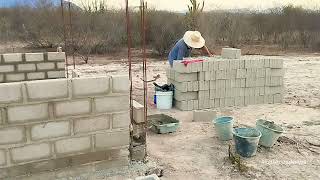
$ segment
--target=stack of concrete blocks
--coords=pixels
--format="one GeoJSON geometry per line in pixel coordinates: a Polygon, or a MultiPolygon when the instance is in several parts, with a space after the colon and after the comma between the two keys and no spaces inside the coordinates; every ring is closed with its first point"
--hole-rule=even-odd
{"type": "Polygon", "coordinates": [[[0,83],[11,82],[16,82],[32,80],[50,79],[65,78],[65,53],[61,52],[48,52],[46,53],[20,53],[0,54],[0,83]]]}
{"type": "Polygon", "coordinates": [[[167,73],[168,83],[172,83],[175,87],[174,98],[174,103],[177,108],[181,110],[192,110],[224,107],[237,106],[241,106],[268,103],[281,103],[283,98],[283,79],[284,73],[283,64],[283,60],[270,57],[256,56],[244,56],[239,59],[228,59],[220,57],[204,58],[199,58],[204,60],[203,62],[193,63],[186,66],[180,61],[174,61],[173,67],[167,69],[167,73]]]}
{"type": "Polygon", "coordinates": [[[142,161],[145,159],[146,151],[146,147],[145,140],[146,136],[145,125],[146,122],[144,118],[144,106],[138,103],[137,101],[133,100],[133,113],[132,132],[132,140],[130,149],[131,159],[131,160],[138,161],[142,161]]]}
{"type": "Polygon", "coordinates": [[[42,171],[62,168],[97,161],[104,161],[109,162],[110,166],[124,165],[128,165],[129,145],[129,141],[130,137],[129,132],[130,121],[129,110],[129,80],[128,76],[106,76],[102,77],[45,80],[29,81],[10,83],[4,83],[0,84],[0,179],[42,171]]]}

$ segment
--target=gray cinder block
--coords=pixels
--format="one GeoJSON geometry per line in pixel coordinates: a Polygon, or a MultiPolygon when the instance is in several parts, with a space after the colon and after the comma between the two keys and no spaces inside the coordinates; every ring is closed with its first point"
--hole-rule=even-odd
{"type": "Polygon", "coordinates": [[[232,48],[223,48],[221,54],[221,55],[223,58],[234,59],[239,59],[241,56],[241,51],[240,49],[232,48]]]}

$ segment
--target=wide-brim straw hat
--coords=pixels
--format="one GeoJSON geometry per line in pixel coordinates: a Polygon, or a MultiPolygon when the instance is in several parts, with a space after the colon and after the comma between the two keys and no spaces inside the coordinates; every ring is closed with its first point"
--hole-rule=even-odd
{"type": "Polygon", "coordinates": [[[186,44],[190,47],[195,48],[202,48],[205,44],[205,40],[202,36],[200,32],[196,31],[187,31],[184,35],[183,39],[186,44]]]}

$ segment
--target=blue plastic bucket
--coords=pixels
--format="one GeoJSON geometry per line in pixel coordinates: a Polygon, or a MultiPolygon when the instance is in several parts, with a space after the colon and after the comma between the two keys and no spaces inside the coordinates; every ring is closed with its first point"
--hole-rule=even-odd
{"type": "Polygon", "coordinates": [[[166,92],[156,91],[156,101],[157,109],[160,109],[167,110],[172,108],[173,96],[173,92],[171,91],[166,92]]]}
{"type": "Polygon", "coordinates": [[[259,140],[261,136],[261,132],[254,128],[235,128],[233,132],[236,149],[237,153],[244,157],[250,157],[256,155],[257,148],[259,143],[259,140]]]}
{"type": "Polygon", "coordinates": [[[233,136],[232,132],[233,126],[233,118],[231,117],[220,117],[213,120],[213,122],[214,126],[220,140],[224,141],[231,140],[233,136]]]}
{"type": "Polygon", "coordinates": [[[256,123],[256,128],[260,131],[262,135],[260,139],[259,144],[266,147],[272,147],[283,132],[283,129],[279,126],[270,121],[262,120],[264,119],[258,119],[256,123]]]}

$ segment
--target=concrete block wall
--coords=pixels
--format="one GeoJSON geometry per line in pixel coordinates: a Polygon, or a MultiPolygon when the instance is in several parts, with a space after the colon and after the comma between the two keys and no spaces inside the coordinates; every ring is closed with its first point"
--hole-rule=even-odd
{"type": "Polygon", "coordinates": [[[13,82],[27,81],[34,80],[48,79],[65,78],[65,53],[61,52],[48,52],[46,53],[20,53],[0,54],[0,83],[13,82]]]}
{"type": "Polygon", "coordinates": [[[130,122],[129,109],[129,81],[128,76],[106,76],[104,77],[92,77],[69,79],[39,80],[0,84],[0,172],[4,169],[31,163],[55,160],[55,159],[110,150],[123,149],[128,152],[129,140],[129,126],[130,122]]]}
{"type": "Polygon", "coordinates": [[[167,72],[168,83],[172,83],[175,87],[174,98],[174,105],[181,110],[193,110],[235,106],[242,106],[255,104],[274,103],[281,103],[283,98],[283,89],[284,85],[283,80],[284,75],[283,60],[270,57],[256,56],[244,56],[238,59],[225,59],[220,57],[204,58],[199,58],[204,60],[203,62],[193,63],[186,66],[180,61],[175,61],[172,68],[168,68],[166,74],[167,72]]]}

